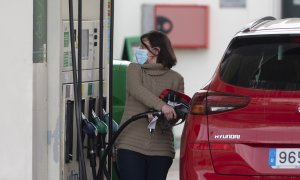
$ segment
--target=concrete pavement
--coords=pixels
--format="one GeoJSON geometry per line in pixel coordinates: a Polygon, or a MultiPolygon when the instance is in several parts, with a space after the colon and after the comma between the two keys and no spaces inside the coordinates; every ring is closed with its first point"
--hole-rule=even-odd
{"type": "Polygon", "coordinates": [[[171,167],[170,168],[167,178],[167,180],[179,180],[179,158],[175,158],[171,167]]]}
{"type": "Polygon", "coordinates": [[[174,160],[173,158],[173,163],[169,170],[168,175],[166,180],[179,180],[179,158],[180,154],[179,150],[180,149],[176,150],[176,154],[174,160]]]}

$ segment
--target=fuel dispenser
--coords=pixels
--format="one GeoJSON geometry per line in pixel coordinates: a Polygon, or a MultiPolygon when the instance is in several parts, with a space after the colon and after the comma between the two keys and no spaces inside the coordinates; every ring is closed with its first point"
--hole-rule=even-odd
{"type": "MultiPolygon", "coordinates": [[[[73,180],[80,179],[89,180],[94,179],[95,171],[100,164],[91,160],[99,161],[99,157],[101,153],[94,154],[90,153],[95,150],[94,144],[101,147],[105,147],[105,144],[112,135],[112,104],[112,91],[110,87],[112,84],[112,70],[113,22],[113,0],[52,0],[47,3],[47,13],[49,14],[47,19],[48,35],[47,47],[48,52],[47,67],[47,90],[49,106],[46,113],[48,118],[47,125],[45,132],[47,138],[46,143],[47,154],[43,154],[45,160],[44,162],[47,171],[46,175],[42,175],[37,179],[48,179],[73,180]],[[98,137],[94,138],[85,128],[92,129],[93,126],[84,126],[90,122],[97,125],[98,137]],[[105,119],[108,119],[104,126],[103,123],[105,119]],[[101,121],[95,121],[99,118],[101,121]]],[[[111,174],[111,162],[107,162],[106,174],[111,174]]]]}
{"type": "Polygon", "coordinates": [[[100,10],[107,13],[110,1],[97,0],[92,0],[84,3],[80,0],[74,2],[70,0],[63,2],[63,14],[61,35],[63,51],[61,53],[61,84],[62,88],[61,115],[62,122],[61,127],[61,141],[60,146],[61,158],[60,162],[61,172],[61,179],[65,180],[82,179],[93,179],[96,175],[96,146],[101,140],[104,144],[104,136],[107,132],[107,125],[103,125],[102,121],[94,121],[93,124],[97,124],[102,138],[100,139],[96,138],[96,132],[94,135],[90,132],[95,127],[90,123],[90,119],[97,119],[102,109],[106,108],[108,94],[106,85],[108,81],[108,66],[109,58],[99,60],[100,56],[102,57],[107,56],[109,45],[104,45],[103,41],[109,39],[107,24],[104,24],[104,16],[99,20],[100,10]],[[97,13],[87,12],[87,10],[99,7],[97,13]],[[78,11],[72,11],[77,5],[78,11]],[[77,19],[72,15],[77,13],[77,19]],[[82,10],[87,13],[82,14],[82,10]],[[104,50],[100,48],[107,48],[104,50]],[[106,5],[104,8],[104,2],[106,5]]]}

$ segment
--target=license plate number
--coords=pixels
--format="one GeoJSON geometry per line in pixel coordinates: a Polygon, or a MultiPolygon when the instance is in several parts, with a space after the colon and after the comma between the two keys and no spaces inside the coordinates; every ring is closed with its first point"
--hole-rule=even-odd
{"type": "Polygon", "coordinates": [[[293,169],[300,168],[300,148],[270,148],[269,151],[269,165],[273,168],[288,168],[293,169]]]}

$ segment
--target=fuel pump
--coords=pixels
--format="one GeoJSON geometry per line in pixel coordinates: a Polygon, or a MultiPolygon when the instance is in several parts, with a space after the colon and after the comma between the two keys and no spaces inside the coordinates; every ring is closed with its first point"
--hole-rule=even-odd
{"type": "MultiPolygon", "coordinates": [[[[100,34],[91,36],[94,39],[100,36],[99,46],[97,46],[97,42],[92,43],[91,40],[87,41],[88,47],[99,47],[99,101],[99,118],[96,114],[96,108],[95,106],[91,116],[87,117],[84,114],[84,109],[81,104],[82,96],[82,56],[82,0],[78,0],[78,21],[77,23],[78,27],[75,33],[73,11],[73,0],[69,0],[69,33],[71,41],[71,50],[70,52],[72,60],[72,70],[73,76],[72,76],[74,92],[74,99],[77,139],[77,151],[79,170],[78,172],[80,180],[87,180],[87,175],[85,161],[84,148],[89,148],[88,149],[88,157],[90,161],[90,165],[92,169],[93,179],[96,179],[96,165],[97,154],[99,154],[99,158],[100,160],[106,146],[105,138],[108,133],[108,142],[114,131],[118,130],[117,124],[113,122],[111,113],[112,109],[111,103],[112,101],[111,95],[112,95],[112,64],[113,42],[113,0],[106,0],[110,3],[109,15],[110,13],[110,32],[106,32],[109,34],[109,54],[109,75],[107,83],[109,87],[108,97],[109,107],[108,106],[109,111],[108,115],[104,115],[104,103],[106,99],[103,95],[104,79],[103,74],[104,40],[103,36],[104,22],[104,0],[100,0],[100,19],[99,23],[100,27],[95,27],[92,31],[100,34]],[[84,144],[84,136],[88,137],[87,147],[84,144]],[[76,62],[75,47],[76,45],[78,49],[77,61],[76,62]],[[77,42],[75,37],[76,33],[78,35],[77,42]]],[[[110,180],[111,172],[111,163],[109,159],[105,172],[105,174],[110,180]]],[[[67,136],[66,142],[69,142],[68,147],[72,147],[72,135],[67,136]]],[[[88,52],[83,54],[93,54],[90,48],[88,52]]],[[[66,178],[76,178],[73,174],[66,178]]],[[[71,120],[69,120],[69,128],[72,124],[71,120]]],[[[67,163],[73,160],[70,157],[67,163]]],[[[66,52],[63,59],[67,59],[66,54],[66,52]]],[[[69,63],[64,60],[64,65],[69,63]]],[[[64,34],[65,38],[69,34],[64,34]]],[[[87,64],[89,61],[85,61],[87,64]]]]}
{"type": "MultiPolygon", "coordinates": [[[[99,156],[100,132],[96,136],[85,132],[84,125],[88,121],[94,124],[91,109],[102,121],[103,117],[103,109],[109,112],[108,108],[109,98],[108,88],[109,83],[108,78],[109,48],[110,25],[110,0],[90,0],[86,1],[78,0],[70,0],[64,1],[58,0],[50,1],[49,11],[51,17],[47,22],[51,39],[49,51],[50,59],[46,64],[50,65],[45,68],[49,81],[44,83],[50,85],[44,87],[49,90],[48,98],[50,102],[46,113],[49,114],[48,125],[45,129],[48,140],[46,144],[47,152],[44,156],[49,159],[44,163],[48,168],[38,174],[44,174],[42,180],[46,176],[50,179],[73,180],[92,180],[92,169],[90,165],[94,166],[92,151],[95,150],[97,163],[95,168],[97,169],[99,156]],[[99,13],[103,15],[99,20],[99,13]],[[57,9],[60,9],[60,13],[57,13],[57,9]],[[100,56],[100,48],[103,52],[100,56]]],[[[107,138],[106,142],[101,145],[105,149],[107,138]]],[[[109,133],[108,124],[107,125],[107,134],[109,133]]]]}

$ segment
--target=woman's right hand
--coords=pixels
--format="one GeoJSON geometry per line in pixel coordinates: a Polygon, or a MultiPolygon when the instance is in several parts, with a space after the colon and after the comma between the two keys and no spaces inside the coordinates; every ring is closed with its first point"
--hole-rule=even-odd
{"type": "Polygon", "coordinates": [[[177,116],[175,111],[174,108],[166,104],[167,105],[163,105],[162,108],[162,112],[168,121],[169,120],[176,119],[177,116]]]}

